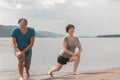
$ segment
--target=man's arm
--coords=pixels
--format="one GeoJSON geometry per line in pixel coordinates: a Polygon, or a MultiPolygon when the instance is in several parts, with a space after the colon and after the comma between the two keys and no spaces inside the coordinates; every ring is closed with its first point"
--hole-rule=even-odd
{"type": "Polygon", "coordinates": [[[17,46],[16,45],[16,38],[13,38],[12,36],[12,46],[17,53],[21,52],[17,46]]]}
{"type": "Polygon", "coordinates": [[[31,37],[30,42],[30,44],[21,52],[25,53],[30,49],[33,47],[35,39],[35,37],[31,37]]]}

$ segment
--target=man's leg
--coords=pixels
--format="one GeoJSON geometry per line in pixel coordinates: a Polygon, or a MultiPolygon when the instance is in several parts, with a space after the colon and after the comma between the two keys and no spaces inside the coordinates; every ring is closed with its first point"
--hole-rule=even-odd
{"type": "Polygon", "coordinates": [[[23,80],[23,67],[24,69],[23,61],[18,61],[18,68],[20,76],[19,80],[23,80]]]}
{"type": "Polygon", "coordinates": [[[27,79],[31,78],[30,77],[30,67],[25,67],[27,76],[27,79]]]}
{"type": "Polygon", "coordinates": [[[32,55],[31,54],[27,56],[26,55],[25,62],[25,66],[24,64],[25,68],[27,77],[28,80],[30,77],[30,69],[31,59],[32,55]]]}

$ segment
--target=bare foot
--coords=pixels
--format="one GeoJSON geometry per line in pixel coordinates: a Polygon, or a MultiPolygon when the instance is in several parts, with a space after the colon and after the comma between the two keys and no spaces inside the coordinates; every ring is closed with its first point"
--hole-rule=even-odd
{"type": "Polygon", "coordinates": [[[78,75],[80,73],[74,72],[73,71],[73,75],[78,75]]]}
{"type": "Polygon", "coordinates": [[[49,75],[52,77],[54,77],[52,72],[48,72],[48,76],[49,75]]]}
{"type": "Polygon", "coordinates": [[[26,79],[29,80],[30,80],[30,75],[28,73],[26,79]]]}
{"type": "Polygon", "coordinates": [[[19,80],[24,80],[23,77],[20,77],[19,80]]]}
{"type": "Polygon", "coordinates": [[[26,76],[28,77],[25,79],[30,80],[30,76],[26,76]]]}

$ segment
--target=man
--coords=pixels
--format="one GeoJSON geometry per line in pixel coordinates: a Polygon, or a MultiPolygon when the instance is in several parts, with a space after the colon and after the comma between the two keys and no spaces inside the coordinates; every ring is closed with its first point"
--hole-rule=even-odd
{"type": "Polygon", "coordinates": [[[22,18],[18,20],[19,27],[14,28],[11,34],[12,40],[12,45],[16,53],[18,60],[18,68],[20,76],[19,80],[24,80],[23,72],[24,66],[26,71],[27,77],[28,80],[30,77],[30,72],[29,74],[31,61],[32,53],[32,48],[34,44],[35,36],[35,30],[33,28],[29,27],[27,27],[28,22],[27,21],[25,18],[22,18]]]}

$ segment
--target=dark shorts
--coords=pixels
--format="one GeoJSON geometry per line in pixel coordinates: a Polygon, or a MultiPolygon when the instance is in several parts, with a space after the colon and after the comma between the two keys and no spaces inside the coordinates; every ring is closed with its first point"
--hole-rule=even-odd
{"type": "Polygon", "coordinates": [[[57,62],[63,65],[67,64],[68,61],[69,63],[69,58],[66,58],[60,55],[59,55],[57,59],[57,62]]]}

